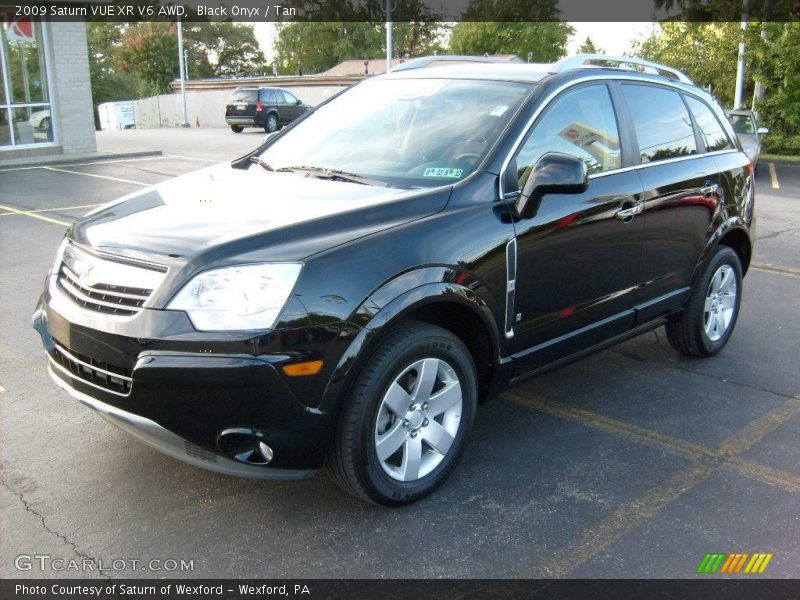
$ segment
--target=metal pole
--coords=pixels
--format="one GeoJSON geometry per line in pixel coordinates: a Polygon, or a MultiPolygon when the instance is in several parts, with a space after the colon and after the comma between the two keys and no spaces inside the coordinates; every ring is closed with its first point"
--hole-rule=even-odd
{"type": "MultiPolygon", "coordinates": [[[[740,109],[742,105],[742,98],[744,91],[744,81],[745,61],[746,47],[743,39],[739,45],[737,65],[736,81],[734,105],[734,109],[740,109]]],[[[748,0],[744,0],[744,5],[741,26],[743,36],[747,29],[749,17],[749,4],[748,0]]]]}
{"type": "Polygon", "coordinates": [[[387,74],[392,65],[392,32],[393,26],[391,18],[392,6],[393,0],[386,0],[386,70],[387,74]]]}
{"type": "Polygon", "coordinates": [[[178,43],[179,64],[180,78],[180,84],[182,100],[182,127],[190,127],[188,120],[188,113],[187,100],[185,86],[185,74],[183,44],[182,22],[179,15],[177,21],[178,43]]]}

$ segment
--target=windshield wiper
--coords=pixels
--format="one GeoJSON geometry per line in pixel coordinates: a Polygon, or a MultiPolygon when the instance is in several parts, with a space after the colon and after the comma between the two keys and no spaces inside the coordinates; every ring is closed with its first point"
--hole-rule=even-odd
{"type": "Polygon", "coordinates": [[[339,181],[343,181],[367,185],[383,187],[392,187],[389,183],[371,179],[353,173],[349,173],[341,170],[327,168],[314,166],[300,166],[281,167],[275,170],[278,172],[304,172],[312,176],[320,178],[339,181]]]}
{"type": "Polygon", "coordinates": [[[263,168],[268,171],[275,171],[275,169],[265,161],[257,156],[250,157],[250,162],[257,164],[263,168]]]}

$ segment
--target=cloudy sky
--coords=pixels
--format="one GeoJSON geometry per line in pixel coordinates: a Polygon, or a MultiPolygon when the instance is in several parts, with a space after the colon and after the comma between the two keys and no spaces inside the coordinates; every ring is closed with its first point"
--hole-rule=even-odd
{"type": "MultiPolygon", "coordinates": [[[[650,34],[653,30],[654,24],[649,22],[644,23],[630,22],[621,23],[617,22],[604,23],[588,22],[572,22],[571,25],[575,28],[576,32],[569,42],[568,52],[572,55],[588,36],[601,48],[608,54],[615,55],[624,54],[630,47],[632,41],[650,34]]],[[[275,34],[275,24],[270,22],[255,23],[255,30],[256,36],[267,58],[271,62],[274,54],[273,45],[275,34]]]]}

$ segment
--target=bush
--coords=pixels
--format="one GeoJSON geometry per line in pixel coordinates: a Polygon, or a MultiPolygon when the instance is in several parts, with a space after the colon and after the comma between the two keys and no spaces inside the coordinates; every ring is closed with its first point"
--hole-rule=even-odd
{"type": "Polygon", "coordinates": [[[763,137],[763,151],[767,153],[775,154],[800,156],[800,136],[795,135],[773,134],[771,133],[763,137]]]}

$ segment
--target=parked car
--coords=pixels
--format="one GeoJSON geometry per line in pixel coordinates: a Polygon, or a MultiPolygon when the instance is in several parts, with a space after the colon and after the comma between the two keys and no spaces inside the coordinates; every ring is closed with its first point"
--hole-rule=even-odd
{"type": "Polygon", "coordinates": [[[730,121],[744,151],[747,155],[754,167],[757,166],[761,150],[761,138],[769,132],[767,128],[758,126],[755,114],[750,110],[725,110],[726,115],[730,121]]]}
{"type": "Polygon", "coordinates": [[[553,65],[464,65],[429,68],[412,59],[385,76],[371,78],[322,104],[299,123],[276,134],[245,157],[165,182],[89,213],[69,227],[34,315],[55,384],[131,433],[177,459],[218,472],[264,479],[310,477],[324,465],[345,490],[376,504],[397,505],[420,499],[442,483],[462,456],[479,404],[534,375],[663,325],[675,350],[698,358],[716,355],[729,342],[739,313],[743,281],[753,250],[754,197],[753,170],[720,106],[679,71],[629,58],[601,58],[648,71],[597,66],[592,55],[571,58],[553,65]]]}
{"type": "Polygon", "coordinates": [[[261,88],[238,88],[232,92],[227,101],[225,118],[227,123],[235,133],[241,133],[245,127],[257,127],[262,128],[268,133],[276,132],[282,127],[290,123],[311,109],[287,90],[273,87],[261,88]]]}

